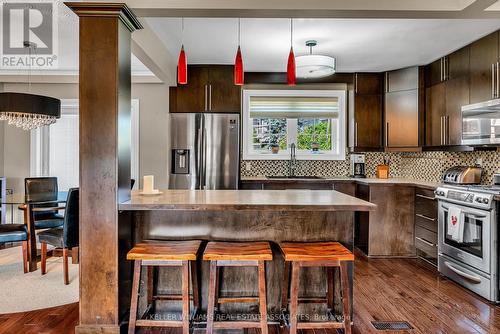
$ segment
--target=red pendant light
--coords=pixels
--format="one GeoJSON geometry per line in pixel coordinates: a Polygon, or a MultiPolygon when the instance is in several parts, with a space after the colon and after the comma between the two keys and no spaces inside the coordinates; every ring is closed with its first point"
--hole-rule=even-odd
{"type": "Polygon", "coordinates": [[[238,19],[238,47],[235,60],[234,71],[234,84],[237,85],[243,85],[244,83],[244,72],[243,63],[240,45],[240,19],[238,19]]]}
{"type": "Polygon", "coordinates": [[[187,64],[186,55],[184,50],[184,46],[182,45],[178,61],[177,74],[178,84],[184,85],[187,84],[187,64]]]}
{"type": "Polygon", "coordinates": [[[290,38],[291,36],[290,42],[291,46],[288,59],[287,66],[287,82],[289,86],[294,86],[296,83],[296,73],[295,58],[293,48],[293,21],[294,20],[290,19],[290,38]]]}
{"type": "MultiPolygon", "coordinates": [[[[187,61],[183,43],[182,44],[179,56],[177,70],[177,80],[178,84],[183,85],[187,84],[187,61]]],[[[182,18],[182,38],[183,40],[184,30],[184,18],[182,18]]]]}

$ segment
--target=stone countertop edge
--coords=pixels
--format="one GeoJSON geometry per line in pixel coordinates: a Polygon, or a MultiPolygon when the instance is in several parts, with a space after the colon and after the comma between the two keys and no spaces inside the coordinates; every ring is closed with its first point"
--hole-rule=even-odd
{"type": "Polygon", "coordinates": [[[282,211],[374,211],[377,206],[372,203],[332,190],[290,190],[286,191],[276,190],[163,190],[161,194],[154,196],[141,196],[138,191],[133,191],[131,200],[119,204],[119,210],[126,211],[159,210],[215,211],[228,210],[259,210],[282,211]]]}

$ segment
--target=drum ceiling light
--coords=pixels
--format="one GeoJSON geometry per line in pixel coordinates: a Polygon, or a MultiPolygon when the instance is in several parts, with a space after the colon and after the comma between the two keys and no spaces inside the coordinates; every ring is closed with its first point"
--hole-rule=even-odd
{"type": "MultiPolygon", "coordinates": [[[[28,93],[4,92],[0,92],[0,121],[7,121],[9,125],[13,125],[26,130],[30,130],[49,125],[54,124],[61,114],[61,101],[56,98],[28,93]]],[[[36,51],[37,44],[26,40],[23,44],[27,50],[29,55],[29,59],[31,59],[32,51],[36,51]]],[[[31,91],[31,61],[29,64],[28,91],[31,91]]]]}
{"type": "Polygon", "coordinates": [[[317,45],[317,41],[313,40],[306,41],[306,46],[309,47],[310,51],[308,55],[300,56],[296,57],[295,61],[296,65],[296,73],[297,77],[304,78],[319,78],[328,76],[334,74],[336,71],[336,59],[332,57],[323,55],[314,55],[312,51],[313,47],[317,45]]]}

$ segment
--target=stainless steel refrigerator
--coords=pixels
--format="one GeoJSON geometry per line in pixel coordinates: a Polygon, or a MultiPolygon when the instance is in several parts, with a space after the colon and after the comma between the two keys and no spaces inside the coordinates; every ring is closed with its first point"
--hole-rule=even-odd
{"type": "Polygon", "coordinates": [[[171,142],[171,165],[169,183],[169,189],[238,189],[239,163],[239,114],[193,113],[178,114],[170,114],[171,142]]]}

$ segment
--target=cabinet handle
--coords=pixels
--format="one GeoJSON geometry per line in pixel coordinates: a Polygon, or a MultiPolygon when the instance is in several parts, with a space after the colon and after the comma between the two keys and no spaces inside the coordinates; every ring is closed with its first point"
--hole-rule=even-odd
{"type": "Polygon", "coordinates": [[[358,124],[359,123],[355,122],[355,139],[354,137],[355,141],[355,147],[359,146],[358,145],[358,124]]]}
{"type": "Polygon", "coordinates": [[[449,125],[449,116],[445,116],[445,145],[449,145],[450,144],[449,125]]]}
{"type": "Polygon", "coordinates": [[[495,76],[495,64],[492,64],[491,71],[491,76],[492,80],[491,84],[492,92],[492,98],[494,98],[496,97],[495,76]]]}
{"type": "Polygon", "coordinates": [[[212,86],[210,83],[209,88],[209,109],[211,112],[212,108],[212,86]]]}
{"type": "Polygon", "coordinates": [[[208,85],[205,84],[204,88],[205,92],[205,106],[204,110],[207,111],[208,109],[208,85]]]}
{"type": "Polygon", "coordinates": [[[385,72],[385,92],[388,93],[389,91],[389,76],[388,72],[385,72]]]}
{"type": "Polygon", "coordinates": [[[419,237],[416,237],[414,238],[426,244],[431,247],[436,247],[436,245],[424,239],[419,237]]]}
{"type": "Polygon", "coordinates": [[[432,197],[419,194],[416,194],[416,197],[420,197],[421,198],[430,200],[434,201],[435,199],[435,197],[432,197]]]}
{"type": "Polygon", "coordinates": [[[354,80],[354,86],[355,94],[359,93],[358,92],[358,75],[356,72],[354,80]]]}
{"type": "Polygon", "coordinates": [[[389,147],[389,122],[387,122],[386,125],[386,147],[389,147]]]}
{"type": "Polygon", "coordinates": [[[443,79],[443,74],[444,70],[443,66],[444,68],[443,62],[443,58],[440,58],[440,80],[442,83],[443,79]]]}
{"type": "Polygon", "coordinates": [[[498,61],[497,64],[497,72],[496,70],[497,74],[496,76],[497,78],[497,86],[496,97],[498,98],[500,95],[500,75],[498,74],[500,69],[500,64],[498,61]]]}
{"type": "Polygon", "coordinates": [[[440,119],[440,144],[443,145],[444,145],[443,142],[443,116],[441,116],[440,119]]]}
{"type": "Polygon", "coordinates": [[[436,220],[434,219],[421,214],[416,214],[416,216],[427,220],[435,222],[434,221],[436,220]]]}

